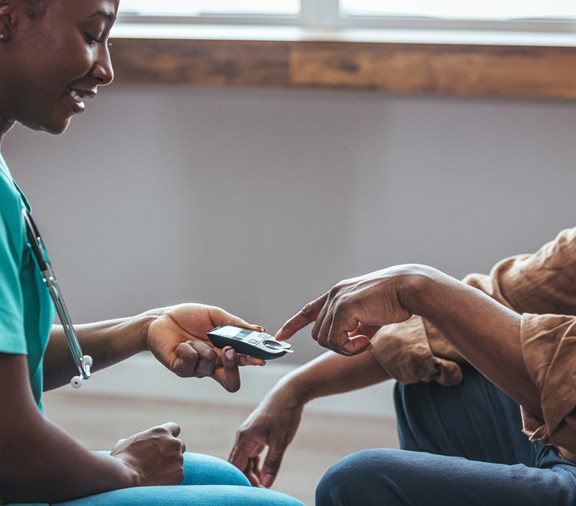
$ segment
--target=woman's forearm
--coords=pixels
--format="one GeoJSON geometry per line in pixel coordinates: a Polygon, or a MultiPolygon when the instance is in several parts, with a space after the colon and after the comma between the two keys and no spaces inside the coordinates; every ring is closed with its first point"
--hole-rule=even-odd
{"type": "MultiPolygon", "coordinates": [[[[137,316],[74,326],[75,332],[84,354],[90,355],[93,359],[92,371],[97,371],[119,362],[147,349],[146,340],[146,334],[147,326],[154,316],[151,312],[142,314],[137,316]]],[[[53,325],[49,343],[44,360],[44,387],[45,391],[67,384],[72,376],[78,374],[77,370],[65,340],[63,329],[60,325],[53,325]]]]}
{"type": "Polygon", "coordinates": [[[83,448],[66,433],[41,415],[32,398],[28,383],[26,361],[24,356],[0,354],[0,405],[7,407],[2,416],[2,430],[0,436],[0,498],[9,502],[54,502],[136,485],[138,478],[137,473],[116,458],[106,455],[93,453],[83,448]]]}

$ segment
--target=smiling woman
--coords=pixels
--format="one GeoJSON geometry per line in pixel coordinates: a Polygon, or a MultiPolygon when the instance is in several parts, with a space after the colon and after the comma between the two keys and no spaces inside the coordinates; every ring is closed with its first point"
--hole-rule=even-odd
{"type": "Polygon", "coordinates": [[[83,98],[93,96],[98,86],[110,84],[113,74],[107,42],[116,12],[116,2],[110,1],[66,4],[61,1],[48,4],[38,0],[24,3],[21,16],[17,3],[4,5],[3,10],[4,43],[1,48],[3,52],[3,64],[8,70],[3,72],[0,81],[2,88],[1,98],[2,118],[0,129],[3,133],[16,121],[30,128],[57,134],[66,129],[72,116],[84,110],[83,98]]]}
{"type": "MultiPolygon", "coordinates": [[[[177,423],[167,422],[119,441],[109,454],[90,452],[42,415],[42,391],[65,385],[77,374],[88,380],[88,357],[94,373],[142,351],[149,351],[167,368],[180,377],[210,377],[228,391],[236,391],[240,386],[239,365],[264,365],[261,359],[238,355],[232,348],[218,349],[211,345],[206,333],[216,326],[228,324],[254,329],[259,328],[219,308],[197,304],[185,304],[146,311],[136,316],[73,327],[63,303],[37,229],[33,224],[30,205],[0,155],[0,411],[3,415],[0,430],[0,504],[32,502],[81,506],[92,505],[235,504],[301,506],[300,502],[277,492],[253,488],[239,470],[228,463],[208,456],[188,453],[177,423]],[[80,365],[70,358],[70,343],[87,353],[80,365]],[[52,325],[57,312],[62,325],[52,325]]],[[[57,135],[67,129],[73,116],[85,111],[85,100],[95,96],[99,87],[109,84],[114,78],[107,40],[117,14],[118,0],[0,0],[0,140],[15,123],[57,135]]]]}

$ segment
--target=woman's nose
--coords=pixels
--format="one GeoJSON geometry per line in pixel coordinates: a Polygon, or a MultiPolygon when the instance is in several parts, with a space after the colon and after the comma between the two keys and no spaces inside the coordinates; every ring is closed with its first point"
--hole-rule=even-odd
{"type": "Polygon", "coordinates": [[[109,53],[106,49],[105,53],[96,61],[92,69],[92,77],[98,81],[98,84],[104,86],[109,84],[113,81],[114,73],[109,53]]]}

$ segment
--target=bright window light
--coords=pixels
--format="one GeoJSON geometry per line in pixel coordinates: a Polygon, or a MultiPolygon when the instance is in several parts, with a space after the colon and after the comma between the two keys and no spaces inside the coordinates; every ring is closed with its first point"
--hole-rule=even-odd
{"type": "Polygon", "coordinates": [[[382,16],[405,17],[422,17],[446,19],[483,20],[541,19],[576,19],[576,0],[483,0],[479,2],[468,2],[459,0],[340,0],[341,12],[347,16],[382,16]]]}
{"type": "Polygon", "coordinates": [[[300,0],[223,0],[121,0],[120,5],[120,12],[124,14],[177,15],[197,16],[202,15],[228,16],[241,15],[287,15],[294,16],[300,13],[300,0]]]}

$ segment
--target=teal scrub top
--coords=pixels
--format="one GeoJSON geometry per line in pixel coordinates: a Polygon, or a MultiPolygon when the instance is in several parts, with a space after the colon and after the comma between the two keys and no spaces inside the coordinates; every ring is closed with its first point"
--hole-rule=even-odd
{"type": "MultiPolygon", "coordinates": [[[[27,355],[30,383],[38,408],[42,411],[43,372],[42,363],[51,328],[56,312],[48,291],[36,266],[28,239],[22,214],[23,206],[30,207],[26,198],[14,182],[2,156],[0,154],[0,353],[27,355]]],[[[18,506],[49,506],[47,505],[21,505],[18,506]]]]}
{"type": "Polygon", "coordinates": [[[27,359],[31,386],[38,408],[42,410],[43,371],[42,366],[43,358],[56,312],[47,288],[43,283],[41,274],[36,266],[30,245],[27,239],[25,225],[22,213],[23,206],[30,207],[25,197],[13,180],[1,154],[0,156],[0,353],[27,355],[27,359]]]}

